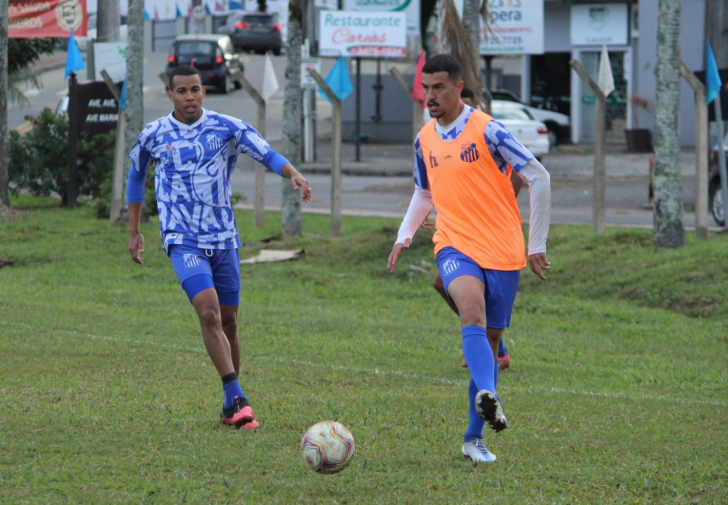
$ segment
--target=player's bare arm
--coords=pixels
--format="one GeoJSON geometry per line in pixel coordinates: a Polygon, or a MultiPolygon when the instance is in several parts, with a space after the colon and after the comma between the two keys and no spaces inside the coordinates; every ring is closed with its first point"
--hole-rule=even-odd
{"type": "Polygon", "coordinates": [[[302,201],[307,202],[311,201],[312,191],[310,182],[301,175],[290,163],[285,163],[281,169],[281,175],[285,178],[289,179],[291,186],[294,191],[300,188],[302,189],[302,201]]]}
{"type": "Polygon", "coordinates": [[[388,261],[388,269],[392,274],[394,271],[394,267],[397,261],[399,255],[404,248],[408,248],[412,242],[411,239],[406,239],[404,243],[396,243],[393,248],[392,252],[390,254],[388,261]]]}
{"type": "Polygon", "coordinates": [[[548,261],[546,253],[539,253],[537,254],[533,254],[528,256],[528,260],[529,266],[533,273],[543,280],[547,280],[543,272],[550,269],[550,262],[548,261]]]}
{"type": "Polygon", "coordinates": [[[139,229],[140,216],[142,204],[140,203],[128,203],[129,221],[129,250],[132,260],[140,264],[144,264],[144,260],[138,255],[144,252],[144,238],[139,229]]]}

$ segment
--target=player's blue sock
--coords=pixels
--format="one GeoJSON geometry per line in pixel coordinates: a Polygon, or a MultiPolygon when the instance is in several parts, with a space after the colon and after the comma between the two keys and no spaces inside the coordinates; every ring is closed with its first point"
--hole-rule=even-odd
{"type": "Polygon", "coordinates": [[[469,398],[469,422],[467,430],[464,437],[464,442],[470,441],[476,438],[483,438],[483,429],[485,425],[485,420],[478,415],[475,406],[475,397],[478,391],[478,389],[473,379],[470,380],[468,394],[469,398]]]}
{"type": "Polygon", "coordinates": [[[506,347],[504,343],[504,339],[501,337],[499,345],[498,355],[499,359],[507,355],[507,351],[506,347]]]}
{"type": "Polygon", "coordinates": [[[463,353],[467,363],[471,376],[479,390],[485,389],[495,393],[494,373],[495,361],[486,333],[486,328],[472,325],[462,327],[463,347],[463,353]]]}
{"type": "Polygon", "coordinates": [[[499,375],[499,366],[496,364],[495,363],[494,370],[494,384],[495,388],[493,392],[496,392],[499,375]]]}
{"type": "Polygon", "coordinates": [[[239,382],[235,373],[233,372],[222,377],[224,396],[224,408],[227,409],[233,406],[236,395],[242,398],[246,398],[241,389],[239,382]]]}

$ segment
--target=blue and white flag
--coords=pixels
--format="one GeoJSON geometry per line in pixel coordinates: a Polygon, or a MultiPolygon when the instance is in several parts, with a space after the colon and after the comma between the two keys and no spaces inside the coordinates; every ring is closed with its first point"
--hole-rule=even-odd
{"type": "MultiPolygon", "coordinates": [[[[341,55],[326,78],[325,81],[339,99],[344,100],[353,90],[344,58],[341,55]]],[[[324,92],[319,88],[319,93],[328,101],[330,101],[324,92]]]]}
{"type": "Polygon", "coordinates": [[[74,74],[86,68],[85,64],[73,34],[73,29],[71,29],[68,45],[64,80],[68,78],[70,74],[74,74]]]}
{"type": "Polygon", "coordinates": [[[706,56],[706,84],[707,88],[706,93],[706,103],[709,104],[714,100],[720,91],[722,84],[710,43],[707,41],[706,56]]]}

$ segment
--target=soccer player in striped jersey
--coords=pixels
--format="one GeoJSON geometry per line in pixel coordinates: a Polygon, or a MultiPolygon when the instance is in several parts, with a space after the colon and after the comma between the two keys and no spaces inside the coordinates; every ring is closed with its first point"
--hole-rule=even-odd
{"type": "Polygon", "coordinates": [[[494,462],[496,458],[486,447],[483,440],[483,429],[486,422],[496,433],[507,428],[507,420],[496,392],[497,374],[496,355],[503,332],[508,326],[522,268],[527,264],[539,278],[545,279],[544,271],[550,268],[545,249],[550,215],[550,178],[543,166],[504,126],[490,116],[463,103],[459,95],[464,86],[460,64],[452,56],[441,54],[430,58],[423,67],[422,80],[426,103],[432,119],[421,129],[415,142],[415,192],[388,260],[388,268],[392,273],[401,251],[410,245],[415,232],[433,205],[437,208],[436,232],[433,237],[438,266],[444,285],[460,313],[463,351],[471,376],[468,392],[470,406],[468,427],[464,436],[463,455],[477,462],[494,462]],[[510,170],[515,170],[529,188],[531,224],[529,230],[529,247],[526,255],[520,215],[510,177],[510,170]]]}
{"type": "Polygon", "coordinates": [[[255,129],[241,120],[202,108],[202,103],[206,93],[199,71],[194,67],[182,65],[175,68],[169,76],[168,98],[173,103],[173,112],[147,125],[129,154],[132,164],[128,179],[127,197],[129,212],[129,251],[133,261],[143,265],[144,238],[139,229],[146,173],[153,165],[155,172],[155,187],[163,247],[181,284],[198,316],[206,349],[222,380],[223,404],[220,419],[224,424],[249,430],[259,427],[253,410],[238,381],[240,370],[240,344],[237,332],[237,319],[240,296],[240,269],[238,249],[241,245],[231,204],[231,174],[239,154],[246,154],[279,175],[288,179],[294,190],[302,189],[302,200],[307,203],[311,198],[311,184],[282,156],[274,151],[255,129]]]}

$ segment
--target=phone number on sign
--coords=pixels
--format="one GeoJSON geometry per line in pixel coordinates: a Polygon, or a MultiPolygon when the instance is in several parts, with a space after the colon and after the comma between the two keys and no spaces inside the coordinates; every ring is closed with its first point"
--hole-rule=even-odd
{"type": "Polygon", "coordinates": [[[518,36],[502,36],[498,37],[494,36],[488,36],[486,41],[487,45],[491,46],[508,45],[514,45],[523,44],[522,37],[518,36]]]}
{"type": "Polygon", "coordinates": [[[379,46],[356,46],[348,48],[348,54],[351,56],[369,56],[392,57],[407,57],[407,52],[406,48],[379,46]]]}

